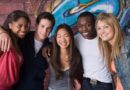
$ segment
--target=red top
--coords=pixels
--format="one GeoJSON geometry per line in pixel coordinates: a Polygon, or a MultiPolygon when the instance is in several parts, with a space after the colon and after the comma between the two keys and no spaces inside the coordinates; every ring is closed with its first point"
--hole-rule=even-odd
{"type": "Polygon", "coordinates": [[[18,53],[13,49],[11,47],[10,51],[6,52],[0,52],[0,90],[11,90],[12,85],[13,85],[18,81],[19,77],[20,68],[22,59],[18,53]]]}

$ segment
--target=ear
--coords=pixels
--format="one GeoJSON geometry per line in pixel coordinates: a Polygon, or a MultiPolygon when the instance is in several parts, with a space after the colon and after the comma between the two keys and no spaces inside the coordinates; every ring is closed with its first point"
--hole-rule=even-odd
{"type": "Polygon", "coordinates": [[[12,27],[12,24],[10,22],[9,24],[9,29],[13,28],[12,27]]]}

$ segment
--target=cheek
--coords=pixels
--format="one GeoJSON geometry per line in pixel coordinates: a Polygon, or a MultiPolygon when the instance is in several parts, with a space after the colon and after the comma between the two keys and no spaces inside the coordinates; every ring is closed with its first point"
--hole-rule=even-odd
{"type": "Polygon", "coordinates": [[[100,33],[102,33],[98,30],[96,30],[98,36],[100,36],[100,33]]]}
{"type": "Polygon", "coordinates": [[[71,39],[69,37],[67,40],[68,44],[72,43],[71,42],[71,39]]]}
{"type": "Polygon", "coordinates": [[[77,31],[82,32],[82,28],[81,27],[77,29],[79,30],[77,31]]]}
{"type": "Polygon", "coordinates": [[[51,31],[49,30],[45,32],[48,34],[46,35],[49,35],[51,31]]]}
{"type": "Polygon", "coordinates": [[[114,36],[114,33],[111,33],[110,36],[111,40],[114,36]]]}
{"type": "Polygon", "coordinates": [[[112,29],[111,28],[107,30],[106,30],[108,34],[109,32],[110,37],[113,37],[114,35],[114,33],[112,29]]]}
{"type": "Polygon", "coordinates": [[[59,44],[60,40],[58,39],[60,38],[56,38],[56,41],[59,46],[59,44]]]}

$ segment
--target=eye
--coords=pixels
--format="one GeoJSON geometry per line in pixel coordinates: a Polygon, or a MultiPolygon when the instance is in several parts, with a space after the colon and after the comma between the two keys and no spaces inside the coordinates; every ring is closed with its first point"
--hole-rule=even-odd
{"type": "Polygon", "coordinates": [[[21,25],[20,24],[16,26],[19,30],[22,26],[23,25],[21,25]]]}
{"type": "Polygon", "coordinates": [[[57,38],[61,38],[61,35],[57,35],[57,38]]]}
{"type": "Polygon", "coordinates": [[[29,28],[29,25],[28,24],[23,27],[28,28],[29,28]]]}
{"type": "Polygon", "coordinates": [[[96,27],[96,30],[101,30],[101,28],[100,27],[96,27]]]}
{"type": "Polygon", "coordinates": [[[69,35],[67,34],[65,34],[65,37],[69,37],[69,35]]]}
{"type": "Polygon", "coordinates": [[[42,28],[44,28],[44,25],[41,25],[42,28]]]}
{"type": "Polygon", "coordinates": [[[109,26],[104,26],[104,28],[109,28],[109,26]]]}
{"type": "Polygon", "coordinates": [[[85,25],[88,26],[88,27],[92,25],[90,24],[85,25]]]}
{"type": "Polygon", "coordinates": [[[51,31],[51,27],[47,28],[47,31],[50,32],[51,31]]]}

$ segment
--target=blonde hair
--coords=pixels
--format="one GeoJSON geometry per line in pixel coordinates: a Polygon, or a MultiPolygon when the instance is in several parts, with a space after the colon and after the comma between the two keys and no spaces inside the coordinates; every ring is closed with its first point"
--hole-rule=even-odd
{"type": "Polygon", "coordinates": [[[111,64],[112,60],[113,60],[118,56],[120,55],[120,49],[123,42],[123,34],[121,30],[121,28],[118,21],[116,17],[110,13],[102,13],[98,15],[96,21],[96,26],[98,22],[98,21],[102,21],[108,24],[112,29],[114,33],[113,39],[111,40],[113,40],[112,45],[106,41],[104,41],[99,37],[98,41],[99,39],[99,47],[103,57],[104,58],[107,60],[107,64],[109,69],[111,69],[111,64]]]}

